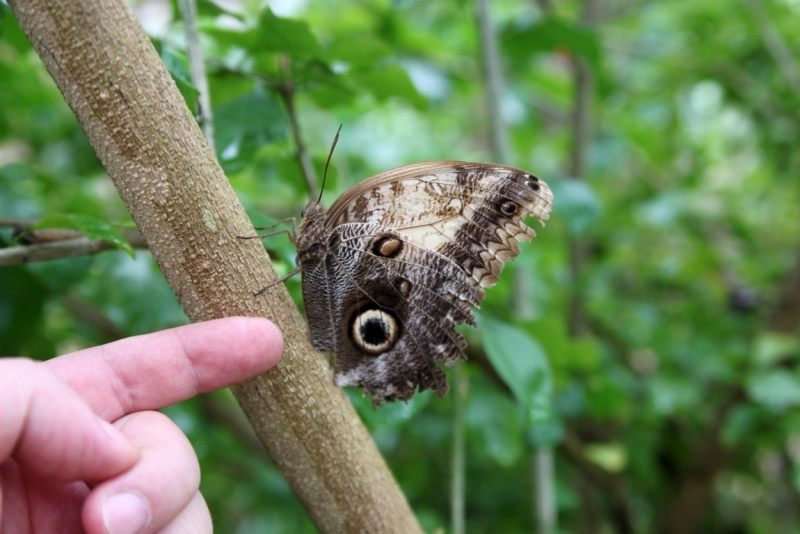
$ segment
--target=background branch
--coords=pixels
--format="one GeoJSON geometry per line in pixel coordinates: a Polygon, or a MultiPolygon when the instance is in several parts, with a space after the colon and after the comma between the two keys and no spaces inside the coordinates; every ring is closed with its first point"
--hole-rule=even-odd
{"type": "MultiPolygon", "coordinates": [[[[588,151],[592,129],[592,117],[595,82],[591,66],[585,58],[577,56],[573,59],[574,104],[572,118],[572,147],[569,157],[567,176],[577,179],[585,179],[587,171],[588,151]]],[[[585,238],[577,238],[570,236],[570,269],[573,289],[569,303],[568,330],[571,336],[578,337],[590,333],[589,322],[585,310],[582,283],[583,271],[589,255],[589,244],[585,238]]],[[[583,0],[582,23],[591,26],[596,22],[597,16],[596,0],[583,0]]]]}
{"type": "Polygon", "coordinates": [[[179,0],[178,4],[183,22],[186,39],[187,53],[192,82],[199,93],[199,110],[197,118],[207,142],[212,151],[216,153],[214,135],[213,115],[210,95],[203,54],[200,43],[200,35],[197,23],[197,11],[196,0],[179,0]]]}
{"type": "Polygon", "coordinates": [[[497,37],[490,15],[488,0],[477,0],[477,17],[480,35],[483,83],[485,94],[485,103],[487,119],[493,156],[498,163],[510,165],[510,154],[507,130],[503,117],[501,103],[503,83],[502,70],[497,37]]]}
{"type": "Polygon", "coordinates": [[[306,148],[296,112],[294,101],[295,91],[293,83],[286,81],[275,86],[281,96],[285,106],[289,121],[291,131],[295,144],[298,161],[309,192],[310,198],[316,200],[319,195],[319,187],[316,173],[306,148]]]}
{"type": "MultiPolygon", "coordinates": [[[[85,237],[74,237],[66,239],[62,238],[58,240],[37,244],[0,249],[0,266],[20,265],[34,262],[47,261],[85,255],[90,255],[109,250],[116,249],[115,245],[103,240],[91,240],[85,237]]],[[[147,248],[147,244],[141,234],[135,230],[123,230],[122,232],[128,242],[135,248],[147,248]]],[[[38,232],[44,232],[47,230],[39,230],[38,232]]]]}

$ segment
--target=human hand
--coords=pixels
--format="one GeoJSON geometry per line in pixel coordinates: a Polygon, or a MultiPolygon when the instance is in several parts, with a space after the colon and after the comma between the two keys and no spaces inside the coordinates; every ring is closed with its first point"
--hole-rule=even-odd
{"type": "Polygon", "coordinates": [[[188,440],[173,422],[156,410],[202,393],[239,383],[276,365],[284,347],[281,332],[268,320],[239,317],[210,321],[126,339],[41,362],[20,358],[0,358],[0,534],[45,533],[130,534],[212,532],[210,513],[198,490],[200,478],[198,460],[188,440]]]}

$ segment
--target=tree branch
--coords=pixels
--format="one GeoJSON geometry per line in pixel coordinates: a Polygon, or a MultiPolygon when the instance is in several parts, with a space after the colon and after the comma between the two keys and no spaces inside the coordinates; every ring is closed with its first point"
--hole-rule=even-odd
{"type": "Polygon", "coordinates": [[[229,316],[259,316],[273,319],[285,335],[285,351],[281,362],[267,373],[232,389],[264,445],[320,532],[422,532],[385,463],[344,392],[334,386],[327,359],[314,351],[307,339],[305,324],[284,287],[277,287],[256,299],[252,293],[277,277],[263,246],[254,240],[237,239],[255,232],[188,108],[126,0],[10,0],[11,9],[70,106],[113,181],[154,256],[190,319],[196,321],[229,316]]]}
{"type": "MultiPolygon", "coordinates": [[[[62,239],[25,246],[19,246],[0,249],[0,266],[18,265],[36,262],[47,261],[79,256],[95,254],[107,250],[115,249],[115,245],[103,240],[91,240],[85,237],[70,237],[66,239],[62,239]]],[[[128,242],[135,248],[148,248],[140,232],[133,230],[124,230],[123,234],[128,242]]]]}

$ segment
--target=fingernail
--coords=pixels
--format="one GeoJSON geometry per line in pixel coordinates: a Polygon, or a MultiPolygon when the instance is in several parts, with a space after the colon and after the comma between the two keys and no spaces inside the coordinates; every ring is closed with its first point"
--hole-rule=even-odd
{"type": "Polygon", "coordinates": [[[150,513],[149,508],[143,498],[133,493],[121,493],[108,498],[105,502],[103,508],[103,515],[104,525],[110,534],[135,534],[141,531],[148,523],[150,519],[150,513]]]}

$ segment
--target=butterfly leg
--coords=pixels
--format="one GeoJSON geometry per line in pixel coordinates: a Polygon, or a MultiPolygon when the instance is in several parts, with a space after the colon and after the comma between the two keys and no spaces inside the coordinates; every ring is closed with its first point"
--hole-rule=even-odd
{"type": "Polygon", "coordinates": [[[274,223],[274,224],[262,227],[254,227],[255,231],[269,229],[284,223],[291,221],[292,225],[291,229],[280,230],[253,236],[236,236],[241,239],[262,239],[273,236],[283,234],[289,234],[290,238],[293,243],[296,241],[297,232],[296,221],[296,217],[289,217],[274,223]]]}
{"type": "Polygon", "coordinates": [[[292,221],[292,223],[293,229],[296,225],[296,217],[288,217],[284,219],[283,219],[272,224],[267,226],[261,227],[255,227],[255,230],[263,230],[273,228],[276,226],[283,224],[287,222],[292,221]]]}
{"type": "Polygon", "coordinates": [[[267,290],[287,280],[295,275],[302,269],[298,266],[296,267],[289,273],[285,276],[269,284],[258,291],[254,293],[254,296],[259,296],[267,290]]]}

